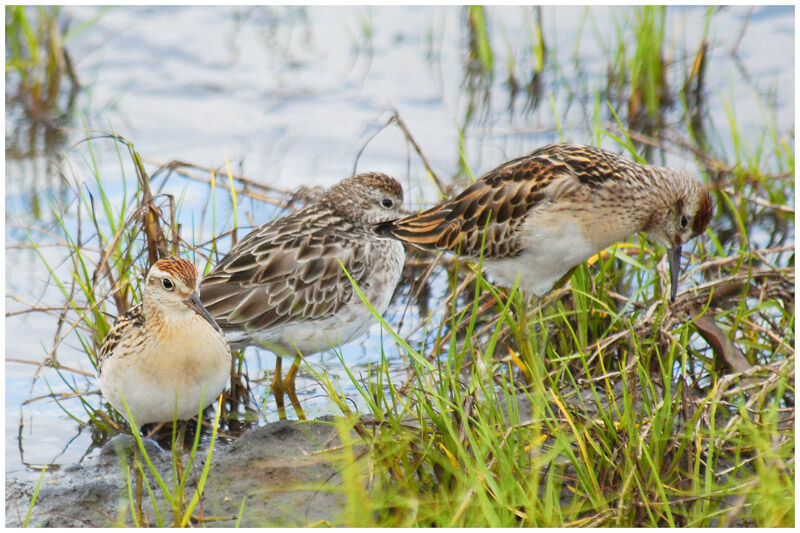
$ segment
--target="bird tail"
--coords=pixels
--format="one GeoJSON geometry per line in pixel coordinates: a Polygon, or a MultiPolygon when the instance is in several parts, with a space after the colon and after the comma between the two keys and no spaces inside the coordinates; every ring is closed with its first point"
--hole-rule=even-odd
{"type": "Polygon", "coordinates": [[[374,228],[380,236],[392,237],[427,250],[447,249],[451,247],[453,234],[458,230],[454,221],[447,219],[450,209],[446,206],[436,206],[427,210],[398,219],[380,223],[374,228]]]}

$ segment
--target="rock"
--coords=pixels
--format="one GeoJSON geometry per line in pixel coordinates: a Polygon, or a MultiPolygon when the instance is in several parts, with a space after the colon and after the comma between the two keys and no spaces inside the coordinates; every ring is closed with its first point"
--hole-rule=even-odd
{"type": "MultiPolygon", "coordinates": [[[[213,526],[234,526],[244,502],[240,526],[304,526],[323,521],[336,525],[345,496],[337,491],[340,484],[339,474],[334,465],[338,452],[326,452],[324,448],[333,448],[339,445],[338,432],[328,418],[315,421],[282,421],[249,430],[228,446],[216,443],[209,474],[202,498],[192,515],[215,518],[204,525],[213,526]]],[[[131,435],[121,435],[108,442],[99,455],[79,465],[73,465],[46,472],[31,515],[29,526],[46,527],[96,527],[132,524],[123,459],[127,464],[133,439],[131,435]]],[[[6,527],[19,527],[23,525],[37,482],[6,481],[6,527]]],[[[146,448],[153,464],[168,485],[172,489],[171,454],[146,438],[146,448]]],[[[206,450],[201,450],[187,480],[186,500],[190,501],[204,465],[206,450]]],[[[172,524],[172,512],[156,482],[148,475],[166,526],[172,524]]],[[[152,526],[155,522],[151,499],[145,494],[144,508],[152,526]]]]}

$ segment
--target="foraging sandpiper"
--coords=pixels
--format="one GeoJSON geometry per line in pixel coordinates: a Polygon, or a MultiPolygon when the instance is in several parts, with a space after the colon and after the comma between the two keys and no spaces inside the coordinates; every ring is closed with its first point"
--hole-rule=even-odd
{"type": "Polygon", "coordinates": [[[230,377],[231,353],[223,333],[201,302],[197,293],[198,275],[194,264],[182,258],[170,257],[158,260],[147,274],[142,302],[118,318],[107,334],[99,351],[97,367],[102,394],[115,409],[127,418],[125,402],[134,420],[129,420],[134,431],[145,423],[190,419],[211,404],[225,388],[230,377]]]}
{"type": "Polygon", "coordinates": [[[226,334],[233,349],[253,345],[267,348],[278,356],[272,386],[280,417],[285,418],[283,395],[287,393],[300,419],[304,417],[296,395],[294,381],[300,360],[297,354],[310,355],[348,342],[365,333],[373,322],[373,316],[358,296],[344,270],[348,272],[376,311],[381,314],[388,305],[402,272],[405,256],[403,245],[394,239],[378,237],[372,230],[373,224],[402,216],[402,187],[395,179],[379,173],[364,173],[345,179],[327,190],[320,200],[294,213],[259,226],[236,245],[201,283],[201,298],[226,334]],[[295,357],[293,364],[284,381],[281,375],[281,357],[295,357]]]}
{"type": "Polygon", "coordinates": [[[676,297],[682,244],[704,231],[712,216],[713,206],[709,193],[689,174],[682,170],[637,164],[599,148],[570,144],[553,144],[503,164],[488,173],[453,199],[419,213],[377,225],[377,231],[425,249],[448,250],[473,258],[479,258],[483,247],[483,266],[500,282],[513,286],[518,277],[523,293],[541,296],[575,267],[612,244],[639,232],[645,232],[651,240],[666,247],[669,262],[672,300],[676,297]]]}

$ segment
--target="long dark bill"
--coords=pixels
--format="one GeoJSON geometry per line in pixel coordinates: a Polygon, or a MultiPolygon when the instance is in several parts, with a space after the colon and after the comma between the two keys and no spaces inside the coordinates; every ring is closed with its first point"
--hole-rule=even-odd
{"type": "Polygon", "coordinates": [[[221,331],[221,329],[217,323],[202,303],[197,292],[193,292],[185,302],[186,304],[203,318],[209,322],[217,331],[221,331]]]}
{"type": "Polygon", "coordinates": [[[678,280],[680,273],[680,264],[682,247],[679,245],[668,250],[667,253],[670,272],[671,292],[671,301],[675,302],[678,286],[678,280]]]}

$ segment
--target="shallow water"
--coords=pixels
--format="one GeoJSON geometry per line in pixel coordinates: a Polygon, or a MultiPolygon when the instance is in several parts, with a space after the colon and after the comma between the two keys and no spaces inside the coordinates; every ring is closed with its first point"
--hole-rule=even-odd
{"type": "MultiPolygon", "coordinates": [[[[27,308],[29,302],[56,306],[64,299],[34,250],[13,247],[30,242],[21,226],[57,232],[49,203],[66,213],[65,222],[75,229],[74,196],[54,174],[59,163],[72,184],[95,192],[86,143],[73,145],[85,137],[82,121],[92,128],[112,129],[128,138],[145,158],[162,163],[175,159],[222,168],[227,155],[234,172],[290,191],[301,185],[329,185],[357,170],[379,170],[400,178],[411,206],[436,199],[422,165],[396,126],[378,132],[396,108],[439,176],[446,181],[459,173],[460,127],[465,158],[475,175],[560,137],[554,116],[558,116],[565,140],[594,144],[590,128],[595,91],[605,88],[607,46],[631,12],[624,9],[543,7],[544,37],[557,68],[543,71],[539,94],[511,93],[506,83],[511,56],[515,75],[522,84],[531,79],[533,11],[518,7],[488,9],[494,56],[494,77],[468,76],[466,15],[461,8],[397,7],[122,7],[104,11],[98,20],[64,42],[83,87],[68,114],[71,129],[60,139],[32,142],[39,155],[16,157],[18,143],[9,141],[24,125],[24,118],[10,106],[6,117],[6,295],[7,314],[27,308]]],[[[711,54],[706,78],[707,112],[718,145],[733,151],[727,115],[733,109],[745,142],[756,146],[774,105],[778,132],[790,131],[794,118],[794,7],[755,8],[748,22],[748,7],[725,8],[713,14],[709,35],[711,54]]],[[[22,405],[28,399],[67,389],[54,371],[45,368],[32,390],[30,381],[37,367],[7,360],[43,361],[57,331],[57,315],[40,313],[6,316],[6,477],[31,479],[39,473],[24,465],[67,464],[80,460],[91,444],[91,435],[50,399],[22,405]]],[[[672,69],[686,68],[699,44],[707,11],[702,7],[668,9],[665,49],[672,69]]],[[[163,191],[183,197],[182,223],[191,228],[206,205],[208,189],[188,180],[170,178],[163,191]]],[[[121,203],[124,195],[119,162],[111,142],[95,141],[100,174],[111,201],[121,203]]],[[[344,358],[357,376],[373,358],[382,339],[377,324],[366,337],[343,348],[344,358]]],[[[313,380],[297,380],[310,417],[332,412],[329,403],[313,380]]],[[[65,366],[93,372],[74,333],[59,348],[56,357],[65,366]]],[[[69,280],[69,265],[59,247],[41,247],[58,280],[69,280]]],[[[73,29],[102,11],[97,7],[63,7],[62,17],[73,29]]],[[[397,297],[386,318],[392,325],[404,314],[407,331],[421,320],[414,310],[404,313],[405,300],[397,297]]],[[[272,367],[272,355],[250,349],[247,361],[251,378],[272,367]]],[[[239,220],[247,209],[257,224],[275,217],[275,210],[242,201],[239,220]]],[[[344,385],[349,381],[334,355],[312,356],[344,385]]],[[[232,226],[231,199],[217,191],[216,218],[232,226]]],[[[402,378],[404,365],[393,342],[383,341],[397,377],[402,378]]],[[[98,388],[91,376],[67,375],[82,391],[98,388]]],[[[79,402],[70,398],[62,407],[79,419],[87,418],[79,402]]],[[[34,231],[31,237],[40,245],[56,243],[52,236],[34,231]]],[[[697,172],[694,162],[672,158],[665,162],[697,172]]],[[[670,122],[679,122],[680,105],[665,114],[670,122]]],[[[263,417],[277,419],[269,398],[263,417]]],[[[196,235],[210,238],[211,227],[196,228],[196,235]]],[[[99,405],[99,395],[88,396],[88,402],[99,405]]],[[[128,192],[133,188],[134,177],[128,173],[128,192]]],[[[609,138],[602,145],[615,148],[609,138]]]]}

